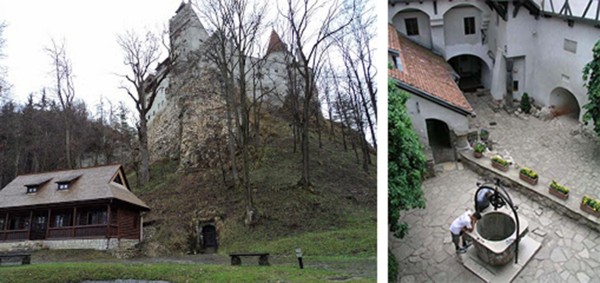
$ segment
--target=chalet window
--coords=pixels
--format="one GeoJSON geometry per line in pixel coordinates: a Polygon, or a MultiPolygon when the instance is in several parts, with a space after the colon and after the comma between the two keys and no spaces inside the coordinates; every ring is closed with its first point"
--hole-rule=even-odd
{"type": "Polygon", "coordinates": [[[51,227],[67,227],[72,226],[72,213],[69,209],[68,211],[53,211],[50,224],[51,227]]]}
{"type": "Polygon", "coordinates": [[[473,17],[467,17],[465,18],[464,19],[464,29],[465,35],[475,34],[475,18],[473,17]]]}
{"type": "Polygon", "coordinates": [[[36,193],[38,190],[38,186],[28,186],[27,189],[27,193],[36,193]]]}
{"type": "Polygon", "coordinates": [[[69,183],[58,183],[58,190],[67,190],[69,187],[69,183]]]}
{"type": "Polygon", "coordinates": [[[8,230],[26,230],[29,225],[29,215],[10,215],[10,217],[8,223],[8,230]]]}
{"type": "Polygon", "coordinates": [[[83,209],[80,211],[78,211],[78,225],[96,225],[107,224],[107,210],[105,209],[97,208],[95,209],[83,209]]]}
{"type": "Polygon", "coordinates": [[[120,174],[116,174],[118,175],[113,179],[113,183],[114,182],[118,184],[123,185],[123,182],[121,178],[120,174]]]}
{"type": "Polygon", "coordinates": [[[3,215],[0,215],[0,231],[4,230],[5,229],[4,225],[5,227],[5,217],[7,216],[3,215]]]}
{"type": "Polygon", "coordinates": [[[405,21],[406,31],[408,36],[415,36],[419,35],[418,22],[417,18],[406,18],[405,21]]]}

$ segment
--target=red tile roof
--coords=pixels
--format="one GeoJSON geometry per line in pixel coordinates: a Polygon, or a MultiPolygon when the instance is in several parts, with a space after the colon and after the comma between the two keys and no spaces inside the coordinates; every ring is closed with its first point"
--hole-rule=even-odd
{"type": "Polygon", "coordinates": [[[273,30],[270,36],[269,42],[265,56],[266,55],[268,55],[273,52],[283,52],[287,51],[286,46],[283,42],[278,34],[273,30]]]}
{"type": "Polygon", "coordinates": [[[471,113],[473,110],[454,80],[452,75],[453,69],[442,57],[415,43],[398,33],[393,25],[388,25],[389,49],[398,52],[402,67],[402,71],[396,68],[388,69],[388,76],[413,87],[442,100],[454,106],[471,113]]]}

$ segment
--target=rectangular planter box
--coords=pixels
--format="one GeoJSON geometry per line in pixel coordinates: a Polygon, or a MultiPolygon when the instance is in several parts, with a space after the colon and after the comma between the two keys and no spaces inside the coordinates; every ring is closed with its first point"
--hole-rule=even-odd
{"type": "Polygon", "coordinates": [[[569,195],[568,194],[564,194],[555,189],[551,187],[549,187],[548,190],[550,194],[555,196],[560,199],[565,200],[567,199],[569,195]]]}
{"type": "Polygon", "coordinates": [[[506,172],[510,169],[509,168],[508,166],[504,166],[499,163],[498,163],[494,161],[492,161],[492,166],[495,168],[504,172],[506,172]]]}
{"type": "Polygon", "coordinates": [[[539,177],[535,179],[531,178],[528,176],[521,173],[519,173],[519,176],[521,180],[523,180],[528,183],[532,185],[536,185],[538,182],[539,177]]]}
{"type": "Polygon", "coordinates": [[[597,217],[600,217],[600,212],[598,212],[594,211],[591,207],[582,203],[580,205],[580,209],[583,211],[593,215],[597,217]]]}

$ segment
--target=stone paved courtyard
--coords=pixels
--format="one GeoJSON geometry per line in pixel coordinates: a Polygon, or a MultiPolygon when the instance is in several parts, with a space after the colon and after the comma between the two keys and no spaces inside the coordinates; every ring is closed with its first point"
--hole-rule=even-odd
{"type": "MultiPolygon", "coordinates": [[[[494,142],[494,150],[501,154],[510,156],[517,164],[535,169],[545,180],[554,179],[572,189],[569,201],[579,202],[585,193],[600,199],[600,144],[594,136],[583,132],[580,124],[573,119],[561,117],[546,121],[530,116],[518,116],[502,110],[494,111],[491,96],[468,93],[466,97],[475,110],[477,117],[473,122],[475,126],[490,129],[490,137],[494,142]]],[[[411,228],[407,237],[401,241],[390,236],[390,245],[399,262],[399,282],[477,282],[482,281],[465,268],[457,259],[448,229],[451,222],[467,208],[473,209],[473,196],[479,176],[468,169],[463,169],[462,164],[444,164],[446,171],[422,184],[428,208],[403,213],[401,220],[408,222],[411,228]]],[[[513,282],[600,282],[600,233],[565,216],[561,215],[509,188],[509,193],[519,208],[519,214],[529,220],[529,236],[542,243],[542,247],[534,257],[513,282]]]]}
{"type": "MultiPolygon", "coordinates": [[[[467,208],[473,209],[473,196],[479,176],[457,163],[456,170],[440,173],[437,177],[424,181],[423,188],[428,207],[403,213],[401,220],[409,223],[410,227],[409,234],[401,241],[390,236],[389,245],[399,261],[399,282],[480,282],[481,280],[465,268],[457,259],[448,229],[451,222],[467,208]]],[[[529,219],[529,236],[542,243],[542,247],[513,282],[600,282],[600,233],[567,217],[556,213],[538,204],[516,191],[508,189],[515,204],[519,206],[519,216],[529,219]]]]}
{"type": "Polygon", "coordinates": [[[494,142],[494,150],[501,154],[507,153],[517,164],[531,168],[547,179],[554,179],[558,182],[572,189],[570,199],[579,200],[586,194],[600,198],[600,143],[589,134],[584,134],[579,123],[573,119],[565,117],[561,117],[546,121],[530,116],[521,118],[502,110],[496,113],[492,109],[492,99],[490,95],[478,96],[473,93],[466,93],[465,95],[477,114],[475,124],[490,130],[490,137],[494,142]],[[490,122],[496,122],[496,126],[490,126],[490,122]]]}

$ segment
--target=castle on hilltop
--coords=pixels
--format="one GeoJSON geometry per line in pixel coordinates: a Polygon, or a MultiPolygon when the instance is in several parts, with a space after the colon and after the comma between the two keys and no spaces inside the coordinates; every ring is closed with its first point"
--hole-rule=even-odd
{"type": "MultiPolygon", "coordinates": [[[[211,45],[217,33],[210,34],[202,24],[193,9],[191,2],[181,4],[169,22],[170,42],[176,58],[173,69],[161,83],[153,105],[147,115],[149,135],[148,140],[151,160],[170,158],[179,159],[181,168],[209,167],[214,166],[219,154],[214,145],[225,144],[227,131],[226,122],[226,105],[222,90],[222,81],[215,65],[206,55],[208,48],[215,48],[211,45]]],[[[266,51],[261,58],[247,57],[248,74],[246,78],[247,91],[249,98],[260,103],[267,109],[279,109],[284,106],[288,97],[291,66],[295,60],[278,34],[272,30],[266,51]]],[[[163,71],[160,64],[155,72],[163,71]]]]}

